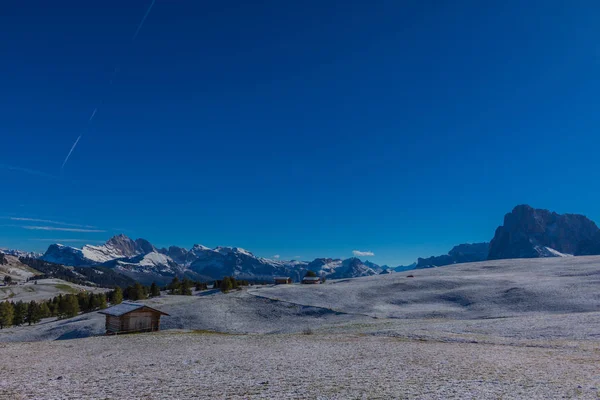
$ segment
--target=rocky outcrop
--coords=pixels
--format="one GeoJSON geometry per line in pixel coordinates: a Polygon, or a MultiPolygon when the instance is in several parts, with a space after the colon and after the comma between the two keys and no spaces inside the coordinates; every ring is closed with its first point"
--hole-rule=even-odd
{"type": "Polygon", "coordinates": [[[563,255],[583,255],[600,254],[600,230],[593,221],[582,215],[574,214],[559,214],[542,209],[535,209],[527,205],[519,205],[505,216],[503,225],[498,227],[491,242],[488,259],[530,258],[562,256],[563,255]]]}

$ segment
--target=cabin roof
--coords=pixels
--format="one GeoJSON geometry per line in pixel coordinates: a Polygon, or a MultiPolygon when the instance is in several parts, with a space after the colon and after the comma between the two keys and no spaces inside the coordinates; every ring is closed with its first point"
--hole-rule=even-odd
{"type": "Polygon", "coordinates": [[[310,281],[315,281],[320,280],[320,277],[304,277],[303,280],[310,281]]]}
{"type": "Polygon", "coordinates": [[[145,308],[163,315],[169,316],[169,314],[156,309],[150,307],[144,304],[138,303],[123,302],[123,303],[113,306],[103,310],[99,311],[99,313],[107,315],[116,316],[121,316],[140,309],[145,308]]]}
{"type": "Polygon", "coordinates": [[[282,276],[277,276],[273,278],[275,279],[273,280],[284,280],[291,279],[290,277],[282,276]]]}

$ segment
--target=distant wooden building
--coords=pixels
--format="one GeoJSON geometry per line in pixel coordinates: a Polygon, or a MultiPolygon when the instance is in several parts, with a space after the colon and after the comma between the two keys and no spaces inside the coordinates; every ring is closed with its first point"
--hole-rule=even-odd
{"type": "Polygon", "coordinates": [[[160,330],[160,319],[161,315],[169,316],[169,314],[163,312],[139,303],[134,303],[124,302],[100,311],[99,313],[106,315],[106,334],[118,334],[138,332],[151,332],[160,330]]]}
{"type": "Polygon", "coordinates": [[[292,279],[289,277],[275,277],[274,280],[276,285],[281,284],[290,284],[292,283],[292,279]]]}
{"type": "Polygon", "coordinates": [[[301,283],[304,284],[317,284],[321,283],[321,279],[318,277],[304,277],[301,283]]]}

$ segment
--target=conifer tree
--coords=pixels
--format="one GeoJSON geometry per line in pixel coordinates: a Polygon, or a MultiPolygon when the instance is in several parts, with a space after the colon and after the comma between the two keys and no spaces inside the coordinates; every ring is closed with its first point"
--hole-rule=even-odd
{"type": "Polygon", "coordinates": [[[103,309],[107,308],[107,299],[105,294],[104,293],[100,293],[96,296],[98,296],[98,307],[99,309],[103,309]]]}
{"type": "Polygon", "coordinates": [[[14,311],[14,307],[12,303],[7,301],[3,301],[5,302],[0,303],[0,329],[3,329],[5,327],[10,327],[13,323],[14,311]]]}
{"type": "Polygon", "coordinates": [[[143,286],[138,282],[136,282],[134,286],[134,288],[135,298],[131,300],[137,300],[144,299],[146,298],[146,294],[143,286]]]}
{"type": "Polygon", "coordinates": [[[30,325],[37,323],[41,320],[41,318],[40,307],[38,303],[32,300],[28,305],[26,318],[26,322],[30,325]]]}
{"type": "Polygon", "coordinates": [[[160,296],[160,289],[156,283],[157,282],[153,282],[150,288],[150,296],[152,297],[156,297],[160,296]]]}
{"type": "Polygon", "coordinates": [[[52,316],[52,314],[47,302],[42,302],[40,305],[40,318],[46,318],[52,316]]]}
{"type": "Polygon", "coordinates": [[[85,312],[92,309],[91,305],[89,303],[89,295],[85,292],[79,292],[77,296],[78,301],[80,310],[83,312],[85,312]]]}
{"type": "Polygon", "coordinates": [[[227,292],[233,289],[233,284],[230,277],[224,277],[222,281],[220,286],[220,290],[223,292],[227,292]]]}
{"type": "Polygon", "coordinates": [[[171,294],[179,294],[180,292],[180,288],[181,284],[177,276],[175,276],[169,286],[168,286],[170,295],[171,294]]]}
{"type": "Polygon", "coordinates": [[[68,306],[67,305],[66,297],[61,294],[59,294],[57,303],[57,309],[56,314],[59,319],[65,318],[67,311],[68,306]]]}
{"type": "Polygon", "coordinates": [[[120,287],[116,287],[112,295],[111,303],[114,305],[119,304],[122,302],[123,298],[123,293],[121,288],[120,287]]]}
{"type": "Polygon", "coordinates": [[[14,326],[18,326],[22,325],[25,321],[27,314],[27,305],[21,301],[20,301],[14,304],[14,311],[13,324],[14,326]]]}
{"type": "Polygon", "coordinates": [[[192,289],[191,291],[192,286],[192,282],[189,279],[185,278],[184,278],[181,284],[180,294],[183,295],[192,295],[192,289]]]}
{"type": "Polygon", "coordinates": [[[69,318],[77,316],[79,312],[79,304],[77,299],[76,296],[72,295],[67,295],[66,298],[66,309],[65,313],[67,318],[69,318]]]}

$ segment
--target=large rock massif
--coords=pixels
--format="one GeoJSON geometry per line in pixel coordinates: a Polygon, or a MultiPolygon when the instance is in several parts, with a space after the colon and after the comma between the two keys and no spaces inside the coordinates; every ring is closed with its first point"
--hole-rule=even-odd
{"type": "Polygon", "coordinates": [[[600,230],[593,221],[582,215],[574,214],[560,214],[541,209],[535,209],[527,205],[519,205],[505,216],[503,225],[497,228],[495,235],[490,244],[488,259],[532,258],[541,257],[550,257],[574,255],[589,255],[600,254],[600,230]]]}

